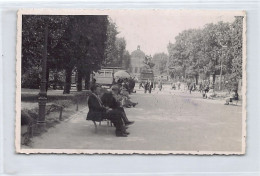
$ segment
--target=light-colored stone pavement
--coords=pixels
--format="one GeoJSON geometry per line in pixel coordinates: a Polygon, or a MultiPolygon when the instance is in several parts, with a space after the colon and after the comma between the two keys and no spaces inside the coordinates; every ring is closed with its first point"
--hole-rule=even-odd
{"type": "Polygon", "coordinates": [[[131,95],[133,101],[140,102],[135,108],[125,109],[129,119],[136,121],[128,130],[131,134],[127,138],[115,137],[114,131],[114,127],[108,127],[104,121],[98,128],[98,134],[94,133],[94,126],[92,122],[85,120],[88,111],[87,107],[83,108],[76,114],[72,116],[67,120],[50,129],[41,136],[33,138],[32,147],[36,149],[93,149],[116,150],[153,150],[157,151],[161,150],[168,151],[229,151],[240,152],[242,143],[242,106],[225,106],[223,101],[215,100],[208,100],[202,99],[201,94],[195,93],[189,94],[188,92],[176,91],[165,88],[161,93],[157,89],[150,94],[144,94],[142,90],[137,89],[137,93],[131,95]]]}

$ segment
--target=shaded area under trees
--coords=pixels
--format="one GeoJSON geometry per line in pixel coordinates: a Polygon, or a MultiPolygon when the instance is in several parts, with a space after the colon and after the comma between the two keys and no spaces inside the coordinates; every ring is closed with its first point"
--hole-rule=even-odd
{"type": "MultiPolygon", "coordinates": [[[[103,61],[104,61],[105,43],[107,39],[107,33],[108,17],[104,15],[100,16],[83,15],[79,16],[35,15],[24,15],[22,25],[22,87],[29,88],[39,88],[40,82],[41,63],[43,55],[44,37],[44,28],[48,26],[47,61],[47,80],[49,77],[50,70],[56,73],[65,70],[64,81],[64,93],[70,93],[72,71],[75,69],[78,75],[78,91],[80,91],[82,86],[81,87],[82,78],[91,76],[89,72],[99,70],[103,61]]],[[[84,79],[89,81],[89,78],[84,79]]]]}

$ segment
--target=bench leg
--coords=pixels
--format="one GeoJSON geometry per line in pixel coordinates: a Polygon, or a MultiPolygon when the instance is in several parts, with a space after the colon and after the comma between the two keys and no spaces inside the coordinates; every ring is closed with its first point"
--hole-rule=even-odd
{"type": "Polygon", "coordinates": [[[97,125],[95,121],[93,121],[93,122],[95,126],[95,133],[97,133],[97,125]]]}
{"type": "Polygon", "coordinates": [[[63,107],[60,108],[60,113],[59,118],[60,122],[62,119],[63,121],[62,116],[63,107]]]}

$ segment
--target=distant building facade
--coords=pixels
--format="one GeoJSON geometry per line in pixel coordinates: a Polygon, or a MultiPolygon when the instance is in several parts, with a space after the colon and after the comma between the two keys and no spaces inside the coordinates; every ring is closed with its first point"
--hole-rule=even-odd
{"type": "Polygon", "coordinates": [[[144,63],[145,57],[145,53],[142,51],[141,50],[139,45],[138,45],[136,50],[131,53],[131,58],[130,73],[134,76],[139,79],[140,77],[140,73],[142,69],[142,68],[145,64],[144,63]]]}

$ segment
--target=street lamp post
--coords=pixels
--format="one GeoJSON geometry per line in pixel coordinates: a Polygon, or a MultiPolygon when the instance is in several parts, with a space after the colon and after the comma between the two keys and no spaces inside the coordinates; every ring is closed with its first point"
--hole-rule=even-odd
{"type": "Polygon", "coordinates": [[[39,96],[38,95],[39,112],[37,122],[37,127],[39,131],[44,130],[45,130],[46,123],[45,118],[45,111],[47,100],[46,83],[46,73],[47,55],[47,50],[48,32],[48,28],[47,23],[45,27],[44,38],[44,47],[43,52],[42,67],[41,80],[39,96]]]}

